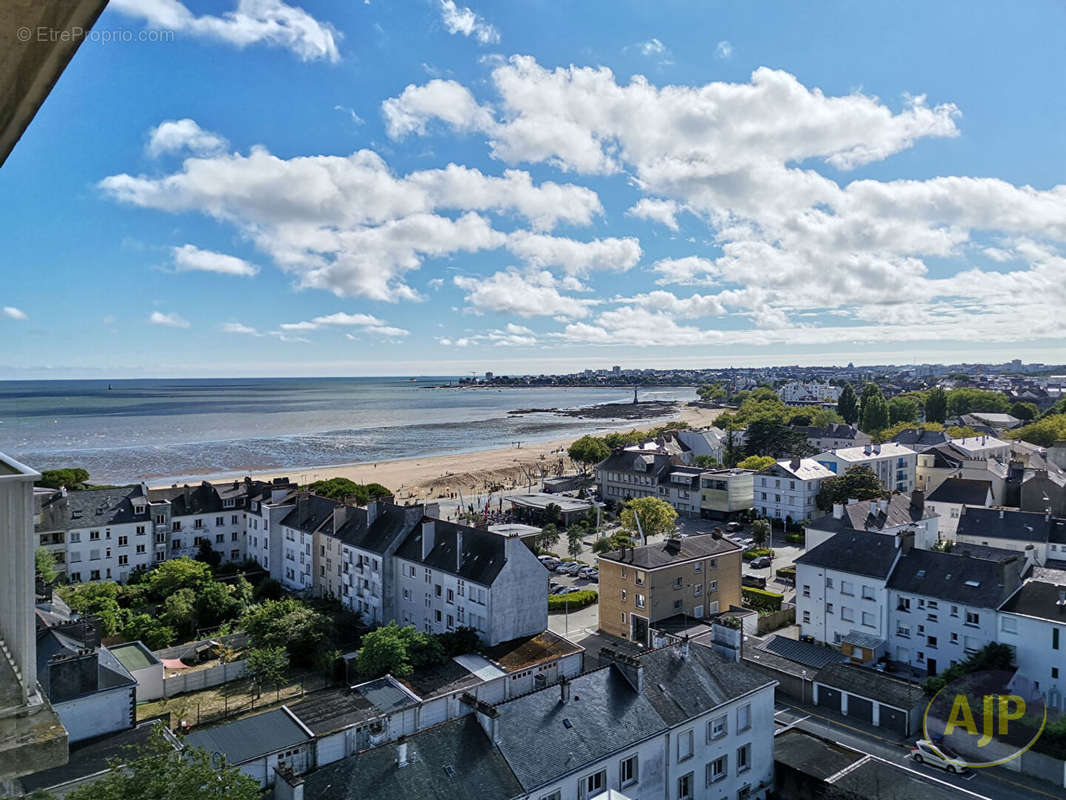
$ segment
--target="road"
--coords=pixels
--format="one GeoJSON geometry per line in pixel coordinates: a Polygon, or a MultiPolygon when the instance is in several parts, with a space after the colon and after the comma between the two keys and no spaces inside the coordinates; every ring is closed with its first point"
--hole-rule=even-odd
{"type": "Polygon", "coordinates": [[[822,713],[822,709],[779,702],[776,706],[775,720],[779,727],[795,727],[871,755],[958,790],[961,798],[972,797],[1009,800],[1046,800],[1050,798],[1061,800],[1066,794],[1049,783],[1008,771],[1004,768],[992,768],[978,769],[962,775],[954,775],[936,767],[915,762],[909,753],[910,742],[884,737],[867,730],[852,726],[822,713]]]}

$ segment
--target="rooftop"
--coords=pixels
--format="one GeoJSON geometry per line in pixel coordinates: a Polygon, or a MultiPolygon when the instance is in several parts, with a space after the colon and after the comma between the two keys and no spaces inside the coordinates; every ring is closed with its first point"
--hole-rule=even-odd
{"type": "Polygon", "coordinates": [[[963,509],[958,521],[956,537],[963,536],[986,540],[993,539],[1004,539],[1028,542],[1047,542],[1052,535],[1060,535],[1059,530],[1066,530],[1066,520],[1056,518],[1048,519],[1045,515],[1038,512],[1029,512],[992,508],[983,508],[967,506],[963,509]]]}
{"type": "Polygon", "coordinates": [[[212,727],[195,729],[183,739],[186,746],[201,747],[210,754],[220,753],[230,765],[238,765],[259,757],[295,747],[311,740],[313,736],[302,726],[286,706],[212,727]]]}
{"type": "Polygon", "coordinates": [[[544,510],[550,504],[558,505],[563,513],[573,513],[585,511],[593,507],[589,501],[558,494],[540,492],[509,496],[504,499],[515,505],[544,510]]]}
{"type": "Polygon", "coordinates": [[[714,534],[704,534],[680,539],[670,539],[638,547],[611,551],[600,555],[599,559],[645,569],[654,569],[694,559],[718,556],[741,551],[741,547],[728,539],[714,534]]]}
{"type": "Polygon", "coordinates": [[[763,472],[772,473],[778,471],[782,471],[801,480],[810,480],[830,478],[835,476],[834,472],[812,458],[804,458],[800,459],[781,460],[775,465],[768,468],[763,472]]]}
{"type": "Polygon", "coordinates": [[[484,655],[509,673],[520,671],[545,662],[582,652],[584,648],[547,629],[542,633],[505,642],[486,650],[484,655]]]}
{"type": "Polygon", "coordinates": [[[155,665],[161,665],[161,663],[147,647],[139,641],[127,643],[113,646],[109,648],[116,658],[131,672],[155,665]]]}
{"type": "Polygon", "coordinates": [[[888,442],[878,445],[842,448],[821,453],[817,458],[828,456],[834,456],[839,460],[851,462],[862,462],[874,459],[894,457],[903,457],[915,455],[915,451],[907,447],[894,442],[888,442]]]}
{"type": "Polygon", "coordinates": [[[991,481],[957,478],[948,478],[927,497],[928,502],[941,502],[955,504],[963,504],[973,506],[985,506],[990,493],[991,481]]]}
{"type": "Polygon", "coordinates": [[[1060,605],[1060,594],[1062,590],[1059,585],[1040,580],[1029,580],[999,610],[1059,623],[1066,624],[1066,602],[1060,605]]]}
{"type": "Polygon", "coordinates": [[[412,561],[484,586],[490,586],[506,562],[506,539],[490,532],[445,521],[425,518],[423,525],[418,525],[410,532],[396,551],[396,557],[412,561]],[[422,542],[426,524],[433,526],[433,547],[423,559],[422,542]],[[462,557],[457,559],[457,550],[461,537],[462,557]]]}
{"type": "Polygon", "coordinates": [[[838,650],[810,642],[803,642],[776,634],[771,636],[755,648],[748,650],[758,650],[776,655],[807,667],[814,669],[820,669],[828,664],[846,661],[847,657],[838,650]]]}
{"type": "Polygon", "coordinates": [[[845,530],[835,534],[819,545],[809,550],[795,560],[796,565],[810,566],[872,577],[887,578],[897,557],[898,551],[896,537],[878,533],[856,530],[845,530]]]}
{"type": "Polygon", "coordinates": [[[1006,557],[991,559],[972,557],[961,554],[913,549],[900,558],[887,584],[890,589],[905,593],[925,596],[960,604],[995,609],[1018,587],[1026,564],[1023,553],[1015,552],[1006,557]]]}
{"type": "Polygon", "coordinates": [[[886,501],[871,500],[845,504],[840,518],[830,515],[813,520],[807,527],[820,531],[836,532],[850,530],[873,531],[882,531],[903,527],[938,515],[928,509],[924,498],[918,493],[912,494],[894,494],[886,501]]]}
{"type": "Polygon", "coordinates": [[[844,663],[828,664],[819,670],[814,679],[819,683],[833,687],[907,711],[916,706],[926,704],[927,698],[921,685],[902,680],[871,669],[844,663]]]}

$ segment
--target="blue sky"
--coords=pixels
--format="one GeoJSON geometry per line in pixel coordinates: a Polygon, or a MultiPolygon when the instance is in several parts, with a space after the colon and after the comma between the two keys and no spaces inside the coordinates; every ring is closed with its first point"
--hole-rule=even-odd
{"type": "Polygon", "coordinates": [[[1058,99],[1066,62],[1060,39],[1066,16],[1061,3],[658,2],[352,2],[113,0],[95,29],[135,40],[85,42],[0,173],[0,237],[8,246],[0,325],[17,346],[0,357],[2,378],[221,375],[457,374],[473,370],[519,373],[594,367],[991,360],[1066,361],[1066,108],[1058,99]]]}

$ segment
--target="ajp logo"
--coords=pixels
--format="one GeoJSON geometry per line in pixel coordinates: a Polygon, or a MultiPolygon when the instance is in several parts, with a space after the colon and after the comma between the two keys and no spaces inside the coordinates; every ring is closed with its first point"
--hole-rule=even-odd
{"type": "Polygon", "coordinates": [[[1000,765],[1019,757],[1034,744],[1046,725],[1047,710],[1042,696],[1033,683],[1018,673],[999,671],[981,671],[966,675],[948,684],[930,700],[923,717],[923,731],[926,739],[951,753],[951,759],[966,767],[986,767],[1000,765]]]}

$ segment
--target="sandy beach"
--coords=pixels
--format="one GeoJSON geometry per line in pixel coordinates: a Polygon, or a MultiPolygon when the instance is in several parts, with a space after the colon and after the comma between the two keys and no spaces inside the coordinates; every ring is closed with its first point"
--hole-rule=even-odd
{"type": "MultiPolygon", "coordinates": [[[[400,501],[432,499],[460,491],[466,495],[493,490],[516,488],[527,484],[531,476],[534,480],[573,471],[575,467],[566,454],[566,449],[578,435],[564,439],[524,444],[517,448],[491,449],[467,453],[369,463],[327,466],[296,470],[249,471],[249,475],[262,481],[276,477],[287,477],[301,484],[337,477],[347,478],[357,483],[377,482],[393,490],[400,501]]],[[[681,406],[680,419],[695,429],[710,426],[722,410],[681,406]]],[[[635,424],[625,430],[651,428],[653,424],[635,424]]]]}

